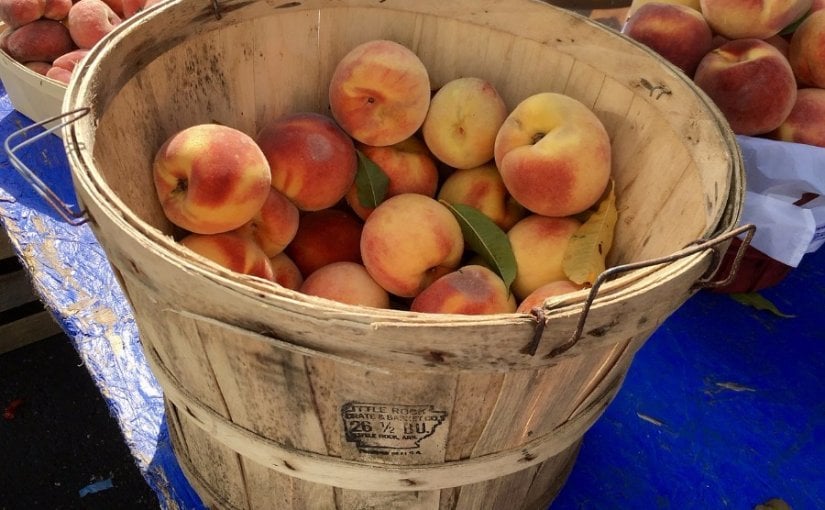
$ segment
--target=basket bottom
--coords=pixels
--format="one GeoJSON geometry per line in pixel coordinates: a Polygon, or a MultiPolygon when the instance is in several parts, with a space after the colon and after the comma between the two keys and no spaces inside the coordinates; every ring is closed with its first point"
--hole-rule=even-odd
{"type": "Polygon", "coordinates": [[[276,508],[280,510],[329,510],[375,508],[405,510],[493,510],[505,509],[546,510],[564,486],[573,468],[581,446],[581,438],[563,451],[539,464],[520,472],[465,486],[428,491],[388,492],[361,491],[332,487],[287,476],[246,459],[222,445],[195,425],[186,422],[192,419],[186,412],[178,412],[174,403],[166,399],[167,422],[172,446],[184,474],[205,505],[212,510],[247,510],[263,508],[276,508]],[[197,449],[199,457],[213,459],[208,464],[189,454],[197,449]],[[203,448],[211,451],[204,456],[203,448]]]}

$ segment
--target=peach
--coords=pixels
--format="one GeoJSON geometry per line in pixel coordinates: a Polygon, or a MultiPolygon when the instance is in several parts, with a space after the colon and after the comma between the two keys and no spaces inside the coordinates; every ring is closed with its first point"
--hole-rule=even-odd
{"type": "Polygon", "coordinates": [[[361,253],[365,267],[376,282],[390,293],[402,297],[415,297],[434,281],[458,267],[464,251],[464,238],[459,223],[447,207],[432,198],[420,194],[406,193],[389,198],[377,206],[364,223],[360,244],[361,253]]]}
{"type": "Polygon", "coordinates": [[[248,222],[261,209],[269,194],[271,175],[267,161],[260,149],[249,135],[230,127],[214,124],[198,124],[179,131],[168,138],[157,151],[153,164],[153,177],[156,191],[164,212],[172,223],[191,232],[203,234],[211,234],[233,230],[248,222]]]}
{"type": "Polygon", "coordinates": [[[410,310],[414,312],[433,313],[445,313],[475,315],[505,313],[513,313],[516,309],[515,297],[509,292],[504,282],[498,275],[488,268],[480,265],[466,265],[439,278],[415,297],[410,306],[410,310]]]}
{"type": "Polygon", "coordinates": [[[256,140],[266,156],[272,171],[272,186],[289,198],[301,211],[313,211],[329,208],[341,200],[353,184],[357,170],[357,157],[353,142],[329,117],[317,113],[304,112],[289,114],[272,119],[259,131],[256,140]]]}
{"type": "Polygon", "coordinates": [[[48,72],[52,65],[51,63],[47,62],[34,61],[32,62],[28,62],[23,65],[36,73],[46,76],[48,72]]]}
{"type": "Polygon", "coordinates": [[[270,258],[270,262],[273,272],[273,276],[272,280],[285,288],[293,290],[298,290],[303,283],[304,279],[298,267],[286,253],[282,252],[270,258]]]}
{"type": "Polygon", "coordinates": [[[812,13],[821,10],[825,10],[825,0],[813,0],[809,13],[812,13]]]}
{"type": "Polygon", "coordinates": [[[65,20],[73,41],[80,48],[89,49],[120,24],[122,20],[110,6],[102,0],[80,0],[73,4],[65,20]]]}
{"type": "Polygon", "coordinates": [[[775,35],[808,12],[813,0],[765,0],[753,1],[731,0],[700,0],[701,11],[713,31],[731,39],[747,39],[751,38],[764,39],[775,35]]]}
{"type": "Polygon", "coordinates": [[[45,0],[0,0],[0,19],[4,24],[13,29],[35,21],[43,17],[45,6],[45,0]]]}
{"type": "Polygon", "coordinates": [[[495,138],[498,131],[508,113],[506,104],[494,86],[486,80],[475,77],[462,77],[450,81],[440,87],[431,100],[429,110],[422,126],[422,135],[427,146],[436,158],[448,166],[459,169],[475,168],[492,160],[495,138]]]}
{"type": "Polygon", "coordinates": [[[268,257],[273,257],[284,250],[289,243],[293,240],[297,232],[299,223],[299,212],[297,208],[288,198],[274,188],[270,187],[269,194],[261,208],[248,222],[237,229],[239,233],[252,238],[261,247],[268,257]]]}
{"type": "Polygon", "coordinates": [[[401,44],[390,40],[376,39],[361,44],[352,49],[337,63],[331,78],[329,88],[329,104],[333,117],[346,132],[356,140],[367,145],[379,146],[392,145],[411,137],[422,126],[429,107],[431,93],[429,76],[425,65],[415,53],[401,44]]]}
{"type": "Polygon", "coordinates": [[[105,3],[122,19],[125,19],[123,0],[101,0],[105,3]]]}
{"type": "Polygon", "coordinates": [[[85,57],[89,50],[85,49],[76,49],[59,57],[52,62],[51,69],[48,69],[47,76],[51,78],[62,82],[68,84],[74,69],[81,60],[85,57]]]}
{"type": "Polygon", "coordinates": [[[789,40],[778,34],[765,39],[764,40],[779,50],[782,55],[786,58],[789,58],[789,50],[790,44],[789,40]]]}
{"type": "Polygon", "coordinates": [[[498,132],[494,149],[495,161],[505,185],[513,198],[528,210],[541,215],[565,217],[586,210],[600,198],[609,180],[611,171],[611,147],[608,133],[599,118],[583,103],[567,95],[547,92],[535,94],[525,99],[513,109],[498,132]]]}
{"type": "Polygon", "coordinates": [[[638,9],[645,5],[650,3],[669,4],[681,5],[689,7],[699,12],[701,12],[700,0],[633,0],[630,5],[627,14],[628,16],[632,16],[638,9]]]}
{"type": "Polygon", "coordinates": [[[361,262],[360,245],[361,234],[363,225],[353,214],[341,209],[325,209],[306,213],[301,216],[296,234],[291,243],[285,248],[285,252],[296,264],[305,278],[319,268],[331,263],[340,261],[361,262]]]}
{"type": "Polygon", "coordinates": [[[60,67],[55,67],[50,65],[46,72],[44,73],[46,77],[60,82],[65,84],[69,83],[73,72],[60,67]]]}
{"type": "Polygon", "coordinates": [[[782,141],[806,144],[821,147],[825,147],[825,105],[825,89],[815,88],[803,88],[798,90],[796,101],[789,115],[777,129],[770,137],[782,141]]]}
{"type": "Polygon", "coordinates": [[[516,263],[517,273],[512,285],[512,290],[516,297],[523,300],[538,288],[550,282],[567,279],[563,266],[564,254],[570,239],[580,226],[580,222],[572,217],[556,218],[532,214],[524,218],[514,225],[507,233],[516,263]]]}
{"type": "Polygon", "coordinates": [[[64,20],[67,16],[73,4],[73,0],[45,0],[44,6],[43,17],[49,19],[60,21],[64,20]]]}
{"type": "Polygon", "coordinates": [[[324,298],[348,304],[379,308],[389,308],[390,304],[389,294],[379,285],[372,278],[363,265],[353,262],[336,262],[320,268],[311,274],[300,287],[299,291],[306,294],[324,298]]]}
{"type": "Polygon", "coordinates": [[[777,128],[789,114],[796,99],[797,87],[789,62],[776,47],[760,39],[736,39],[728,42],[708,53],[701,61],[694,75],[694,81],[717,105],[736,134],[745,135],[757,135],[769,132],[777,128]]]}
{"type": "MultiPolygon", "coordinates": [[[[399,143],[383,147],[369,146],[358,143],[357,147],[361,152],[381,169],[388,179],[387,193],[384,199],[403,193],[417,193],[432,197],[436,194],[439,181],[439,172],[435,161],[424,143],[415,137],[411,137],[399,143]]],[[[348,204],[361,219],[366,219],[374,208],[362,205],[358,196],[358,188],[354,183],[345,197],[348,204]]]]}
{"type": "Polygon", "coordinates": [[[788,59],[794,74],[802,86],[825,88],[825,10],[818,10],[806,18],[797,28],[791,37],[788,53],[788,59]]]}
{"type": "Polygon", "coordinates": [[[60,56],[75,49],[69,32],[63,24],[55,20],[39,19],[12,30],[4,39],[5,51],[15,60],[21,63],[37,61],[44,62],[51,62],[60,56]]]}
{"type": "Polygon", "coordinates": [[[449,175],[440,188],[438,198],[451,204],[464,204],[475,208],[484,214],[503,230],[507,231],[526,214],[524,208],[510,196],[498,170],[492,162],[474,168],[458,170],[449,175]]]}
{"type": "Polygon", "coordinates": [[[215,234],[189,234],[180,240],[181,244],[196,253],[230,270],[240,273],[258,277],[272,281],[273,273],[269,259],[257,244],[250,239],[235,233],[227,232],[215,234]]]}
{"type": "Polygon", "coordinates": [[[582,289],[584,287],[566,279],[549,282],[537,288],[527,296],[520,302],[516,311],[519,313],[528,313],[535,308],[540,308],[548,298],[574,292],[582,289]]]}
{"type": "Polygon", "coordinates": [[[692,76],[700,60],[712,48],[713,36],[711,29],[700,12],[686,5],[657,3],[648,3],[638,8],[627,20],[622,29],[622,33],[650,48],[683,71],[687,76],[692,76]]]}

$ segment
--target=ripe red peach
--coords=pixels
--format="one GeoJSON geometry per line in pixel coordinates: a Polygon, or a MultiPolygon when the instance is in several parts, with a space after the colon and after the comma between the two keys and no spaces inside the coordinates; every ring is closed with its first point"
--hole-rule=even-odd
{"type": "Polygon", "coordinates": [[[788,53],[788,57],[792,70],[798,81],[803,86],[825,88],[825,10],[818,10],[806,18],[797,28],[791,37],[788,53]]]}
{"type": "MultiPolygon", "coordinates": [[[[379,147],[356,144],[357,148],[367,157],[381,169],[388,179],[388,187],[385,199],[403,193],[419,193],[427,196],[434,197],[439,183],[439,172],[435,161],[424,143],[417,138],[412,137],[393,145],[379,147]]],[[[366,219],[374,208],[366,207],[360,203],[357,187],[354,183],[345,197],[348,204],[361,219],[366,219]]]]}
{"type": "Polygon", "coordinates": [[[611,175],[611,148],[609,136],[602,122],[586,105],[568,95],[547,92],[530,96],[517,105],[500,128],[495,141],[495,162],[505,185],[513,198],[528,210],[541,215],[563,217],[579,213],[589,208],[602,196],[611,175]]]}
{"type": "Polygon", "coordinates": [[[406,193],[389,198],[380,204],[365,221],[360,242],[360,247],[364,265],[375,281],[390,293],[402,297],[414,297],[440,277],[458,267],[464,251],[463,235],[459,223],[446,206],[427,196],[411,193],[406,193]]]}
{"type": "Polygon", "coordinates": [[[484,314],[513,313],[516,309],[515,297],[510,293],[502,279],[498,275],[488,268],[480,265],[467,265],[460,268],[439,278],[427,287],[415,297],[410,306],[410,310],[414,312],[478,315],[484,314]]]}
{"type": "Polygon", "coordinates": [[[302,112],[277,117],[266,124],[259,132],[256,139],[267,158],[272,171],[272,186],[285,195],[302,211],[315,211],[331,207],[341,200],[353,184],[357,170],[357,158],[353,142],[330,117],[312,112],[302,112]]]}
{"type": "Polygon", "coordinates": [[[214,234],[190,234],[181,239],[180,243],[196,253],[226,268],[239,273],[254,276],[268,280],[273,280],[273,274],[269,259],[257,244],[249,238],[229,232],[214,234]]]}
{"type": "Polygon", "coordinates": [[[628,8],[627,17],[631,16],[641,7],[649,3],[674,4],[687,6],[701,13],[700,0],[633,0],[628,8]]]}
{"type": "Polygon", "coordinates": [[[286,253],[282,252],[270,258],[270,262],[273,272],[273,276],[272,280],[285,288],[293,290],[298,290],[303,283],[304,279],[302,274],[297,266],[286,253]]]}
{"type": "Polygon", "coordinates": [[[211,234],[233,230],[248,222],[261,208],[269,195],[271,174],[265,157],[253,139],[248,135],[231,127],[214,124],[200,124],[183,129],[169,137],[157,151],[153,165],[153,175],[156,192],[167,218],[177,226],[194,233],[211,234]]]}
{"type": "Polygon", "coordinates": [[[0,0],[0,20],[11,29],[19,27],[37,20],[43,17],[45,6],[45,0],[0,0]]]}
{"type": "Polygon", "coordinates": [[[52,64],[48,62],[32,61],[34,62],[29,62],[22,64],[26,67],[36,73],[46,76],[49,70],[52,66],[52,64]]]}
{"type": "Polygon", "coordinates": [[[451,204],[462,204],[473,207],[483,213],[505,232],[525,215],[525,210],[509,193],[494,163],[488,163],[475,168],[458,170],[449,175],[440,187],[438,198],[451,204]]]}
{"type": "Polygon", "coordinates": [[[4,49],[13,59],[21,63],[37,61],[44,62],[51,62],[60,56],[74,49],[74,44],[66,27],[60,21],[41,19],[28,23],[10,31],[4,39],[4,49]]]}
{"type": "Polygon", "coordinates": [[[550,282],[567,279],[563,266],[564,254],[570,239],[580,226],[580,222],[572,217],[556,218],[532,214],[526,217],[514,225],[507,233],[516,263],[517,273],[511,289],[518,299],[523,300],[538,288],[550,282]]]}
{"type": "Polygon", "coordinates": [[[530,313],[531,310],[537,307],[542,307],[544,302],[549,298],[574,292],[582,289],[583,287],[569,280],[565,279],[547,283],[539,287],[523,299],[518,305],[517,313],[530,313]]]}
{"type": "Polygon", "coordinates": [[[360,241],[363,226],[359,219],[349,212],[339,209],[324,209],[303,214],[300,219],[298,229],[291,243],[285,248],[285,252],[296,264],[305,278],[319,268],[331,263],[340,261],[361,262],[360,241]]]}
{"type": "Polygon", "coordinates": [[[687,76],[692,76],[699,62],[706,53],[711,50],[713,37],[712,31],[702,15],[698,10],[681,4],[648,3],[638,8],[628,19],[622,29],[622,33],[650,48],[683,71],[687,76]]]}
{"type": "Polygon", "coordinates": [[[421,126],[427,113],[431,95],[429,75],[424,64],[416,54],[401,44],[390,40],[376,39],[361,44],[352,49],[337,63],[331,78],[329,88],[329,104],[333,117],[352,138],[367,145],[382,146],[395,144],[412,136],[421,126]]]}
{"type": "Polygon", "coordinates": [[[760,39],[737,39],[726,43],[708,53],[701,61],[694,75],[694,81],[717,105],[735,133],[742,135],[760,135],[776,129],[789,114],[796,99],[797,85],[789,62],[776,47],[760,39]]]}
{"type": "Polygon", "coordinates": [[[269,257],[273,257],[284,250],[289,243],[293,240],[297,232],[299,223],[299,212],[297,208],[287,197],[274,188],[270,188],[268,196],[261,208],[252,218],[249,222],[239,227],[238,232],[252,238],[263,250],[269,257]]]}
{"type": "Polygon", "coordinates": [[[65,22],[69,30],[72,39],[79,48],[90,49],[99,41],[121,23],[122,19],[118,15],[109,5],[102,0],[80,0],[72,5],[65,22]]]}
{"type": "Polygon", "coordinates": [[[389,308],[390,304],[389,294],[379,285],[372,278],[363,265],[353,262],[336,262],[320,268],[307,277],[299,289],[299,292],[348,304],[378,308],[389,308]]]}
{"type": "Polygon", "coordinates": [[[44,5],[43,17],[49,19],[60,21],[65,20],[73,4],[72,0],[45,0],[44,5]]]}
{"type": "Polygon", "coordinates": [[[49,77],[58,81],[68,84],[75,68],[81,60],[85,57],[89,50],[85,49],[76,49],[59,57],[52,62],[51,67],[46,74],[49,77]]]}
{"type": "Polygon", "coordinates": [[[422,126],[422,135],[427,146],[436,158],[452,168],[465,169],[477,167],[492,160],[496,134],[508,113],[506,104],[494,86],[486,80],[476,77],[462,77],[451,80],[439,88],[431,100],[429,110],[422,126]]]}
{"type": "Polygon", "coordinates": [[[764,39],[775,35],[808,12],[812,4],[812,0],[767,0],[753,1],[731,0],[700,0],[701,11],[713,31],[730,39],[747,39],[751,38],[764,39]]]}
{"type": "Polygon", "coordinates": [[[825,105],[825,89],[817,88],[803,88],[798,90],[796,101],[790,113],[776,131],[771,134],[771,138],[783,141],[806,144],[821,147],[825,147],[825,105]]]}

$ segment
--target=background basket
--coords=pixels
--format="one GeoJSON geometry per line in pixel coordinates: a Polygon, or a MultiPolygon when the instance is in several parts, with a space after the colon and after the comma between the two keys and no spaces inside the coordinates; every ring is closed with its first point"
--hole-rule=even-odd
{"type": "Polygon", "coordinates": [[[533,0],[308,1],[276,5],[262,1],[173,0],[126,21],[87,57],[87,63],[67,90],[64,112],[87,107],[90,113],[63,130],[77,194],[133,308],[146,356],[164,391],[173,444],[186,474],[206,503],[219,508],[545,508],[563,485],[584,434],[616,394],[637,350],[662,321],[696,291],[696,283],[713,269],[714,249],[682,250],[697,240],[713,239],[721,251],[728,246],[722,239],[738,221],[742,200],[742,165],[735,139],[718,112],[690,81],[652,52],[587,19],[533,0]],[[642,264],[604,284],[590,307],[585,290],[545,304],[544,315],[439,316],[350,306],[312,297],[222,269],[178,245],[153,193],[150,162],[161,143],[173,132],[199,122],[218,122],[253,134],[271,117],[295,111],[327,112],[326,91],[333,66],[354,45],[375,38],[393,39],[413,49],[427,65],[434,88],[458,76],[477,75],[494,83],[510,108],[531,93],[556,90],[582,100],[601,118],[611,135],[619,219],[610,264],[629,264],[659,257],[671,257],[657,265],[642,264]]]}

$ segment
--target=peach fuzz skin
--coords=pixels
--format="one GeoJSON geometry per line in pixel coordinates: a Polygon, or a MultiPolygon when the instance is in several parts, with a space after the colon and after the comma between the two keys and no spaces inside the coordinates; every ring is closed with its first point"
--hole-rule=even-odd
{"type": "Polygon", "coordinates": [[[609,180],[611,171],[611,148],[609,136],[600,120],[587,106],[571,97],[556,93],[540,93],[527,97],[513,109],[498,132],[495,143],[495,161],[506,187],[515,200],[528,210],[541,215],[563,217],[579,213],[589,208],[600,198],[609,180]]]}
{"type": "Polygon", "coordinates": [[[628,16],[633,15],[638,9],[647,4],[652,3],[668,4],[683,5],[691,8],[699,12],[701,12],[700,0],[633,0],[628,10],[628,16]]]}
{"type": "Polygon", "coordinates": [[[122,19],[109,5],[101,0],[80,0],[73,4],[66,19],[66,24],[73,40],[79,48],[90,49],[99,41],[121,23],[122,19]]]}
{"type": "Polygon", "coordinates": [[[702,57],[711,49],[713,37],[712,31],[699,11],[683,5],[671,4],[650,3],[642,6],[629,17],[622,30],[625,35],[647,46],[678,67],[688,76],[692,76],[702,57]]]}
{"type": "Polygon", "coordinates": [[[268,256],[272,257],[283,251],[294,238],[297,232],[299,224],[299,211],[291,201],[276,189],[270,188],[268,196],[261,208],[251,220],[237,229],[238,232],[251,238],[259,245],[268,256]]]}
{"type": "Polygon", "coordinates": [[[753,0],[749,1],[735,0],[700,0],[701,11],[713,31],[730,39],[746,39],[750,38],[765,39],[777,34],[785,28],[808,12],[812,4],[812,0],[753,0]]]}
{"type": "Polygon", "coordinates": [[[516,309],[515,298],[508,290],[503,281],[498,275],[488,268],[480,265],[469,265],[460,268],[439,278],[420,293],[411,303],[410,310],[414,312],[475,315],[505,313],[513,313],[516,309]]]}
{"type": "Polygon", "coordinates": [[[329,102],[332,115],[339,124],[352,138],[367,145],[380,146],[391,145],[409,138],[421,127],[428,110],[431,92],[428,72],[424,64],[415,53],[397,42],[378,39],[363,43],[350,50],[338,63],[332,74],[329,87],[329,102]]]}
{"type": "Polygon", "coordinates": [[[269,194],[271,177],[269,167],[263,154],[252,138],[239,130],[215,124],[199,124],[182,130],[168,138],[156,153],[153,165],[153,177],[156,191],[164,212],[171,222],[188,231],[203,234],[214,234],[235,229],[247,222],[261,209],[269,194]]]}
{"type": "Polygon", "coordinates": [[[330,263],[342,261],[361,262],[360,245],[361,234],[363,225],[352,213],[338,209],[325,209],[303,214],[300,219],[298,229],[294,238],[284,251],[295,263],[305,278],[309,276],[316,270],[330,263]]]}
{"type": "Polygon", "coordinates": [[[529,313],[535,308],[541,308],[546,300],[553,297],[575,292],[582,289],[582,286],[568,280],[560,280],[547,283],[534,290],[520,302],[516,311],[519,313],[529,313]]]}
{"type": "Polygon", "coordinates": [[[273,273],[269,259],[258,245],[250,239],[235,233],[228,233],[214,234],[190,234],[180,240],[181,244],[196,253],[232,271],[261,278],[272,281],[273,273]]]}
{"type": "Polygon", "coordinates": [[[484,79],[473,77],[462,77],[450,81],[440,87],[431,100],[429,110],[422,127],[422,135],[427,146],[436,158],[452,168],[461,169],[473,168],[486,163],[493,159],[495,137],[508,112],[506,104],[493,85],[484,79]]]}
{"type": "Polygon", "coordinates": [[[825,148],[825,106],[825,89],[815,88],[803,88],[798,90],[797,99],[789,115],[769,137],[782,141],[806,144],[825,148]]]}
{"type": "Polygon", "coordinates": [[[347,304],[377,308],[389,308],[390,304],[389,294],[373,280],[362,264],[351,262],[337,262],[325,266],[312,273],[298,290],[303,293],[336,301],[347,304]]]}
{"type": "Polygon", "coordinates": [[[298,290],[303,283],[304,279],[303,276],[298,268],[288,255],[282,252],[270,258],[270,263],[272,268],[273,274],[272,280],[283,287],[292,290],[298,290]]]}
{"type": "Polygon", "coordinates": [[[0,19],[4,24],[13,29],[37,20],[43,17],[46,8],[46,4],[45,0],[0,0],[0,19]]]}
{"type": "Polygon", "coordinates": [[[801,86],[825,88],[825,10],[818,10],[813,13],[801,23],[792,36],[788,51],[788,57],[792,70],[801,86]]]}
{"type": "Polygon", "coordinates": [[[302,211],[315,211],[331,207],[342,199],[353,184],[357,170],[357,158],[353,142],[330,117],[310,112],[302,112],[282,116],[272,120],[259,131],[256,140],[268,160],[272,174],[272,186],[285,195],[302,211]]]}
{"type": "Polygon", "coordinates": [[[75,47],[68,29],[58,21],[41,18],[7,32],[3,39],[3,49],[15,60],[24,64],[28,62],[52,62],[58,57],[73,50],[75,47]]]}
{"type": "Polygon", "coordinates": [[[517,267],[517,274],[511,289],[518,299],[523,300],[538,288],[550,282],[567,279],[563,266],[564,253],[570,239],[580,226],[580,222],[571,217],[557,218],[535,215],[531,215],[524,218],[511,228],[507,235],[511,244],[517,267]]]}
{"type": "Polygon", "coordinates": [[[492,162],[475,168],[454,171],[443,183],[439,191],[438,198],[451,204],[463,204],[473,207],[483,213],[505,232],[526,214],[524,208],[513,199],[507,190],[497,169],[492,162]]]}
{"type": "Polygon", "coordinates": [[[460,225],[448,208],[432,198],[417,194],[408,193],[389,198],[378,206],[365,222],[360,242],[361,255],[365,266],[375,281],[391,294],[402,297],[414,297],[440,277],[458,267],[464,251],[464,242],[460,225]]]}
{"type": "Polygon", "coordinates": [[[717,105],[736,134],[745,135],[761,135],[776,129],[790,113],[797,96],[797,85],[789,62],[775,46],[758,39],[740,39],[730,41],[711,51],[701,61],[694,75],[694,81],[717,105]]]}
{"type": "MultiPolygon", "coordinates": [[[[431,197],[435,196],[439,181],[439,173],[435,161],[424,143],[417,138],[411,137],[401,142],[388,146],[379,147],[356,144],[357,148],[369,159],[379,167],[388,178],[388,184],[386,198],[404,193],[417,193],[431,197]]],[[[363,206],[359,200],[357,187],[354,183],[346,196],[346,202],[361,219],[366,219],[374,208],[363,206]]]]}

